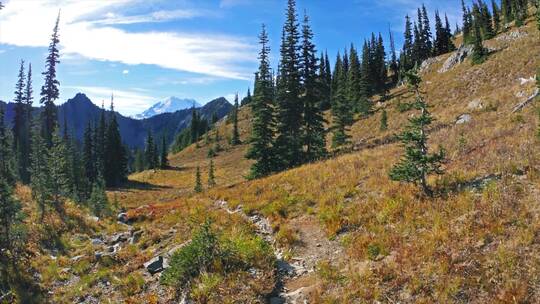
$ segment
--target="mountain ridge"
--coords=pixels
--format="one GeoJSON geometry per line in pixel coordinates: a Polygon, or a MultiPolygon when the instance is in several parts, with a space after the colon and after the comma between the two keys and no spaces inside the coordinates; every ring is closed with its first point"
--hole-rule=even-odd
{"type": "Polygon", "coordinates": [[[159,114],[168,113],[172,113],[181,110],[188,109],[194,107],[198,108],[202,106],[194,99],[188,98],[180,98],[172,96],[164,100],[156,103],[141,113],[135,115],[131,118],[139,119],[143,119],[152,117],[159,114]]]}

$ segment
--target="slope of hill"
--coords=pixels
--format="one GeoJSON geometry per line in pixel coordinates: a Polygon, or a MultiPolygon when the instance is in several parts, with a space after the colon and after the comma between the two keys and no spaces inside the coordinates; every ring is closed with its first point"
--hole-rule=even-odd
{"type": "MultiPolygon", "coordinates": [[[[169,113],[159,114],[146,119],[138,120],[123,116],[115,111],[121,134],[123,140],[128,146],[133,147],[143,148],[149,130],[157,137],[166,136],[169,143],[171,143],[175,135],[190,124],[191,120],[191,108],[169,113]]],[[[68,125],[68,129],[74,134],[77,139],[82,139],[85,129],[89,123],[96,124],[100,117],[101,109],[97,106],[84,94],[78,93],[77,95],[58,107],[58,113],[60,128],[64,129],[64,118],[68,125]]],[[[233,107],[225,98],[221,97],[213,100],[201,107],[196,108],[203,119],[210,119],[215,111],[219,119],[228,114],[233,107]]],[[[6,121],[11,124],[13,117],[13,103],[7,103],[6,121]]],[[[34,114],[39,113],[39,109],[35,108],[34,114]]]]}
{"type": "Polygon", "coordinates": [[[180,110],[189,109],[193,107],[201,107],[199,103],[198,103],[193,99],[182,99],[172,96],[163,101],[158,102],[153,105],[148,109],[139,114],[135,115],[133,118],[139,119],[143,119],[152,117],[159,114],[168,113],[172,113],[180,110]]]}
{"type": "MultiPolygon", "coordinates": [[[[210,133],[210,140],[218,129],[222,149],[214,158],[217,186],[197,194],[193,192],[196,168],[200,166],[203,178],[208,174],[208,150],[217,143],[203,140],[170,157],[171,169],[140,172],[130,177],[130,185],[109,193],[127,212],[128,225],[99,220],[90,225],[100,240],[110,240],[123,231],[141,238],[131,243],[111,240],[109,246],[119,245],[104,259],[95,257],[104,247],[76,234],[65,237],[67,252],[59,258],[41,255],[33,267],[46,270],[41,287],[51,291],[54,302],[130,302],[171,303],[175,293],[187,294],[198,303],[263,302],[356,303],[533,303],[540,297],[537,281],[540,276],[540,157],[536,101],[515,112],[516,106],[538,93],[534,79],[540,58],[540,38],[534,24],[530,22],[522,28],[513,28],[485,43],[493,52],[484,64],[472,66],[469,58],[445,72],[441,68],[453,54],[442,55],[424,64],[422,89],[437,121],[430,131],[430,149],[442,145],[447,150],[446,175],[429,179],[438,194],[433,198],[421,197],[415,187],[390,181],[387,170],[398,160],[402,147],[393,139],[413,113],[400,105],[412,98],[404,86],[391,91],[389,100],[376,106],[372,116],[357,119],[352,128],[353,151],[254,181],[245,181],[251,161],[245,159],[250,129],[250,108],[240,108],[239,125],[243,145],[231,146],[225,138],[232,133],[232,124],[222,119],[210,133]],[[267,252],[254,245],[261,236],[271,243],[276,259],[276,271],[268,271],[268,264],[252,264],[241,270],[207,272],[195,277],[188,289],[175,290],[159,283],[159,274],[149,274],[147,261],[155,257],[170,258],[169,252],[189,244],[192,234],[208,217],[213,219],[213,226],[222,239],[231,241],[246,260],[267,261],[267,252]],[[388,130],[379,131],[381,109],[388,112],[388,130]]],[[[19,189],[26,205],[30,199],[19,189]]]]}

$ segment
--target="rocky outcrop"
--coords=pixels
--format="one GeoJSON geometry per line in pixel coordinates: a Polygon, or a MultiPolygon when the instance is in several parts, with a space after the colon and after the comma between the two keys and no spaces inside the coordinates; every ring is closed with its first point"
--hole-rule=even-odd
{"type": "Polygon", "coordinates": [[[470,45],[462,45],[459,49],[454,52],[443,64],[444,65],[440,68],[438,72],[440,73],[444,73],[452,69],[457,65],[463,62],[472,52],[473,47],[470,45]]]}
{"type": "Polygon", "coordinates": [[[515,106],[514,107],[512,110],[512,114],[513,113],[520,111],[526,106],[532,102],[540,93],[540,89],[536,88],[533,93],[534,94],[530,95],[527,99],[522,102],[521,102],[515,106]]]}
{"type": "Polygon", "coordinates": [[[153,275],[162,271],[168,267],[168,262],[164,257],[160,256],[156,256],[144,264],[144,266],[147,270],[149,273],[153,275]]]}

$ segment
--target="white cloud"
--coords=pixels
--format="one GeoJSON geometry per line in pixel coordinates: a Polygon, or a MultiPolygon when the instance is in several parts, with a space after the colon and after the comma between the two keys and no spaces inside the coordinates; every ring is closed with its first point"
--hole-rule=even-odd
{"type": "Polygon", "coordinates": [[[126,69],[122,71],[122,74],[127,75],[125,74],[129,74],[130,71],[126,69]]]}
{"type": "MultiPolygon", "coordinates": [[[[251,73],[239,67],[246,63],[250,63],[256,60],[256,47],[244,39],[232,36],[174,32],[131,32],[108,25],[102,26],[88,20],[93,16],[93,20],[98,20],[100,15],[103,20],[119,19],[118,15],[110,13],[113,8],[116,12],[123,6],[136,4],[139,0],[84,0],[35,0],[13,1],[8,2],[2,13],[3,19],[0,23],[0,43],[18,46],[29,46],[40,47],[47,46],[58,10],[61,6],[60,42],[63,54],[77,54],[89,59],[118,62],[131,65],[148,64],[177,70],[233,79],[248,79],[251,73]]],[[[152,20],[165,20],[189,15],[189,13],[177,11],[159,11],[149,15],[152,20]]]]}
{"type": "Polygon", "coordinates": [[[107,108],[111,98],[111,94],[114,94],[114,99],[115,109],[120,111],[125,115],[132,115],[137,114],[147,109],[152,104],[158,99],[140,92],[142,91],[137,89],[129,90],[114,90],[113,88],[88,86],[73,86],[64,86],[64,88],[81,92],[87,95],[94,104],[101,106],[102,102],[103,102],[107,108]]]}
{"type": "Polygon", "coordinates": [[[189,19],[202,16],[209,14],[209,13],[204,11],[190,10],[172,10],[168,11],[162,10],[147,14],[127,16],[118,15],[114,13],[110,12],[105,14],[105,18],[92,21],[90,21],[94,24],[110,25],[119,24],[151,23],[163,22],[180,19],[189,19]]]}

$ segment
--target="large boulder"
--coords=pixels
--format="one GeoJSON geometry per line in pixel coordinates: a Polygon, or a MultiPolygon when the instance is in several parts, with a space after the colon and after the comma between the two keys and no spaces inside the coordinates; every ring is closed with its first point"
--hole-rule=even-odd
{"type": "Polygon", "coordinates": [[[457,65],[461,63],[472,53],[473,47],[470,45],[462,45],[459,49],[454,52],[443,64],[444,65],[440,68],[438,72],[440,73],[444,73],[452,69],[457,65]]]}
{"type": "Polygon", "coordinates": [[[128,218],[127,213],[122,212],[117,215],[117,220],[122,223],[126,223],[128,222],[128,218]]]}
{"type": "Polygon", "coordinates": [[[463,124],[470,122],[472,119],[471,115],[469,114],[462,114],[458,116],[455,123],[456,125],[463,124]]]}

